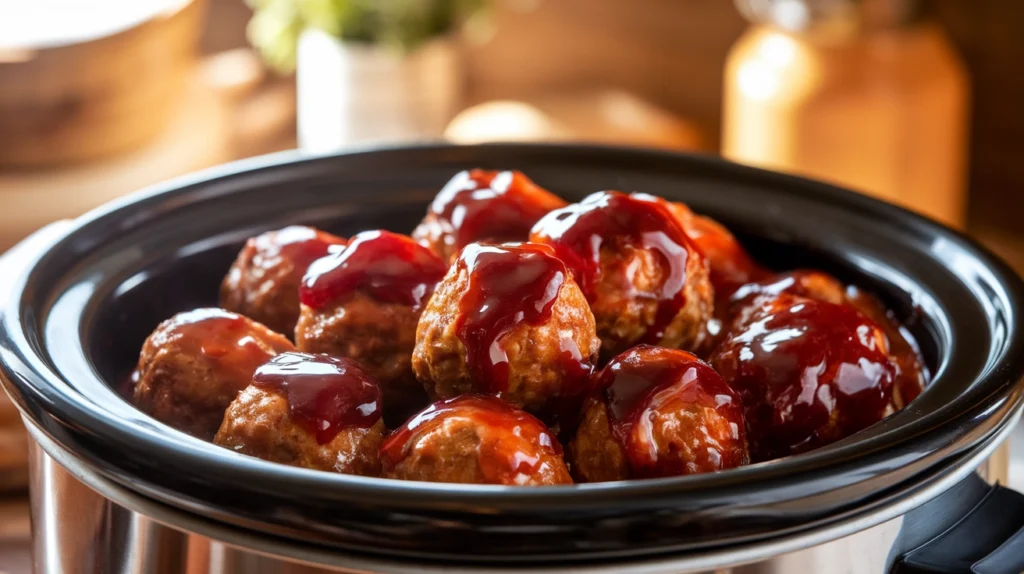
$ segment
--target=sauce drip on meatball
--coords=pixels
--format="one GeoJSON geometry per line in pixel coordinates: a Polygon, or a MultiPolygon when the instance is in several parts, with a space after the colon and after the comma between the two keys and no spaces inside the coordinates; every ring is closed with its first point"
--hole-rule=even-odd
{"type": "Polygon", "coordinates": [[[253,377],[253,385],[283,393],[287,398],[292,419],[307,429],[321,445],[331,441],[341,430],[348,428],[371,428],[381,417],[381,391],[376,381],[353,360],[319,355],[292,352],[279,355],[257,369],[253,377]]]}
{"type": "MultiPolygon", "coordinates": [[[[268,350],[266,341],[257,340],[258,333],[254,333],[253,323],[245,317],[218,308],[202,308],[177,315],[162,327],[175,333],[176,353],[183,356],[201,356],[216,365],[219,373],[232,380],[245,381],[250,379],[255,369],[273,356],[273,352],[268,350]]],[[[278,352],[292,350],[291,344],[282,337],[279,342],[272,340],[278,352]]]]}
{"type": "Polygon", "coordinates": [[[672,214],[664,200],[646,194],[606,191],[592,194],[577,204],[572,204],[551,213],[538,222],[531,232],[531,240],[553,246],[557,255],[574,272],[574,277],[589,301],[594,302],[596,296],[595,289],[602,271],[601,248],[613,244],[620,250],[622,244],[650,250],[660,255],[668,271],[659,288],[652,292],[634,294],[642,297],[655,299],[659,302],[655,318],[640,342],[657,343],[663,338],[666,329],[686,303],[684,288],[687,280],[687,259],[694,248],[680,223],[672,214]]]}
{"type": "MultiPolygon", "coordinates": [[[[556,257],[552,249],[542,245],[523,243],[497,246],[469,245],[463,251],[455,264],[469,273],[469,288],[460,301],[460,317],[456,327],[458,335],[467,350],[469,364],[483,391],[490,393],[500,393],[507,390],[509,378],[509,359],[502,345],[502,338],[522,322],[539,325],[549,320],[555,299],[569,274],[563,262],[556,257]]],[[[592,369],[589,356],[582,354],[571,336],[562,338],[561,362],[569,377],[563,387],[563,394],[574,394],[573,389],[580,389],[592,369]]]]}
{"type": "MultiPolygon", "coordinates": [[[[742,406],[738,396],[712,368],[688,352],[641,345],[616,357],[600,373],[597,382],[607,409],[611,433],[623,449],[633,477],[658,477],[706,472],[739,466],[748,463],[742,406]],[[685,436],[675,437],[685,447],[696,444],[691,457],[677,457],[680,448],[665,448],[664,429],[655,428],[655,423],[663,413],[676,412],[700,413],[713,410],[715,417],[703,415],[685,436]]],[[[682,427],[679,421],[678,417],[671,425],[677,434],[682,427]]]]}
{"type": "Polygon", "coordinates": [[[387,303],[400,303],[418,309],[424,304],[446,271],[445,263],[434,253],[405,236],[385,231],[367,231],[354,236],[344,249],[314,262],[309,268],[300,286],[300,301],[316,310],[357,290],[363,290],[379,301],[387,303]]]}
{"type": "Polygon", "coordinates": [[[280,230],[267,232],[248,240],[236,259],[222,283],[220,291],[220,301],[224,308],[250,317],[281,333],[292,334],[299,311],[298,288],[305,272],[312,262],[344,246],[346,240],[314,228],[302,226],[291,226],[280,230]]]}
{"type": "Polygon", "coordinates": [[[443,257],[449,257],[470,243],[479,242],[498,243],[512,241],[525,241],[532,226],[547,213],[565,205],[565,201],[538,186],[519,171],[494,171],[475,169],[461,172],[452,178],[435,198],[430,207],[427,218],[413,234],[415,238],[435,245],[435,250],[443,257]]]}
{"type": "Polygon", "coordinates": [[[764,299],[730,334],[711,357],[710,363],[740,395],[743,401],[753,457],[757,460],[765,460],[802,452],[837,441],[882,419],[886,413],[896,372],[889,358],[886,337],[875,323],[850,306],[782,294],[774,298],[764,299]]]}
{"type": "Polygon", "coordinates": [[[345,240],[311,227],[303,226],[290,226],[273,233],[268,233],[258,236],[254,239],[256,247],[266,257],[284,257],[303,262],[307,265],[313,261],[325,256],[330,252],[341,249],[345,245],[345,240]]]}
{"type": "Polygon", "coordinates": [[[387,438],[381,448],[381,460],[386,475],[409,458],[434,459],[441,455],[435,451],[440,445],[434,443],[457,440],[441,429],[465,425],[474,429],[474,444],[476,464],[485,484],[516,484],[522,481],[518,479],[555,474],[567,475],[561,462],[562,448],[559,442],[543,423],[531,415],[496,397],[470,394],[436,402],[411,419],[387,438]],[[548,468],[554,463],[562,468],[548,468]]]}
{"type": "Polygon", "coordinates": [[[920,394],[928,377],[928,371],[921,359],[917,344],[910,332],[900,325],[878,299],[852,286],[845,286],[835,278],[821,271],[809,270],[795,270],[774,275],[758,282],[745,285],[736,290],[729,303],[730,313],[742,317],[759,298],[774,297],[782,294],[795,295],[832,303],[848,305],[860,312],[882,329],[887,341],[890,357],[897,372],[893,388],[893,406],[898,409],[902,408],[920,394]]]}

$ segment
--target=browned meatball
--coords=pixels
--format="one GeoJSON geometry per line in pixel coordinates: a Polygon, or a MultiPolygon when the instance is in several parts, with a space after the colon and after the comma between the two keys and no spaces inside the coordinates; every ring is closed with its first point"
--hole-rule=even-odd
{"type": "Polygon", "coordinates": [[[673,348],[691,349],[699,345],[705,334],[705,326],[712,313],[714,296],[706,260],[688,236],[666,201],[644,194],[625,194],[618,192],[598,192],[580,202],[552,212],[539,221],[531,233],[531,241],[553,246],[557,254],[573,272],[593,311],[604,357],[609,358],[639,343],[648,343],[673,348]]]}
{"type": "Polygon", "coordinates": [[[888,411],[896,370],[889,357],[887,340],[880,327],[851,306],[782,293],[776,296],[761,296],[751,306],[751,311],[732,330],[712,356],[710,362],[741,398],[743,402],[752,458],[761,461],[806,451],[840,440],[882,419],[888,411]]]}
{"type": "Polygon", "coordinates": [[[256,368],[279,353],[294,350],[292,343],[283,336],[248,318],[220,309],[200,309],[180,314],[160,324],[144,343],[134,377],[137,382],[133,392],[133,404],[158,420],[187,433],[206,440],[212,439],[222,421],[225,410],[241,390],[248,387],[256,368]]]}
{"type": "Polygon", "coordinates": [[[570,446],[570,458],[574,473],[582,481],[590,482],[674,476],[717,471],[747,464],[749,460],[742,406],[739,397],[712,368],[688,352],[640,345],[616,357],[596,376],[594,393],[585,401],[581,424],[570,446]]]}
{"type": "Polygon", "coordinates": [[[433,250],[447,262],[467,244],[479,242],[493,243],[526,241],[531,228],[546,213],[564,206],[566,202],[537,185],[519,171],[492,171],[476,169],[459,173],[448,182],[432,203],[424,220],[412,233],[412,237],[433,250]]]}
{"type": "Polygon", "coordinates": [[[809,270],[798,270],[778,274],[740,287],[732,296],[728,309],[730,323],[743,322],[762,297],[776,297],[781,294],[796,295],[831,303],[848,305],[858,310],[881,328],[887,340],[890,357],[897,371],[893,387],[892,400],[894,409],[901,409],[920,394],[928,377],[928,371],[921,357],[915,340],[895,319],[879,300],[854,286],[846,286],[833,277],[821,271],[809,270]]]}
{"type": "Polygon", "coordinates": [[[594,320],[583,295],[563,263],[549,247],[525,243],[488,246],[474,244],[467,246],[437,288],[420,319],[412,361],[413,370],[433,398],[446,398],[472,392],[498,395],[515,405],[536,412],[562,399],[579,396],[583,391],[599,349],[594,320]]]}
{"type": "Polygon", "coordinates": [[[380,476],[379,448],[383,440],[384,426],[380,411],[380,390],[376,381],[352,360],[297,353],[283,353],[257,369],[251,385],[239,394],[229,407],[214,441],[218,445],[240,453],[274,462],[319,470],[368,476],[380,476]]]}
{"type": "Polygon", "coordinates": [[[292,226],[276,231],[267,232],[248,240],[222,282],[220,294],[220,303],[223,308],[244,315],[262,323],[274,330],[291,337],[299,314],[298,288],[304,273],[312,262],[328,254],[330,250],[345,245],[345,239],[308,227],[292,226]]]}
{"type": "Polygon", "coordinates": [[[416,379],[411,368],[411,358],[415,342],[417,325],[425,303],[446,271],[446,265],[436,254],[405,236],[383,231],[368,231],[354,236],[345,248],[312,264],[301,288],[302,309],[295,333],[297,346],[302,351],[356,359],[380,382],[384,395],[385,418],[398,425],[428,402],[422,386],[416,379]]]}
{"type": "Polygon", "coordinates": [[[406,480],[477,484],[520,485],[525,486],[571,484],[571,479],[563,459],[561,446],[551,432],[537,419],[497,398],[483,395],[466,395],[436,403],[411,419],[387,438],[381,450],[384,477],[406,480]]]}
{"type": "Polygon", "coordinates": [[[753,260],[729,230],[713,219],[693,213],[688,206],[681,203],[670,203],[671,208],[681,222],[688,235],[708,261],[710,272],[710,279],[717,297],[727,296],[741,285],[763,278],[767,272],[753,260]]]}

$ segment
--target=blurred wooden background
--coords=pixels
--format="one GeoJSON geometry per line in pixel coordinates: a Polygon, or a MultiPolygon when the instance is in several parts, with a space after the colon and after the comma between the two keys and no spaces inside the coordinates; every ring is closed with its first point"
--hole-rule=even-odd
{"type": "MultiPolygon", "coordinates": [[[[729,0],[497,0],[491,31],[474,29],[465,42],[469,71],[468,92],[472,101],[526,97],[545,91],[566,91],[597,86],[627,89],[663,107],[697,121],[717,147],[723,64],[729,47],[746,25],[729,0]]],[[[1024,193],[1017,193],[1024,181],[1024,75],[1015,70],[1024,58],[1024,3],[1017,0],[932,0],[931,11],[942,22],[958,46],[972,76],[973,110],[971,153],[971,226],[1013,230],[1024,213],[1024,193]]],[[[247,10],[239,0],[213,0],[204,48],[218,51],[243,44],[247,10]]]]}

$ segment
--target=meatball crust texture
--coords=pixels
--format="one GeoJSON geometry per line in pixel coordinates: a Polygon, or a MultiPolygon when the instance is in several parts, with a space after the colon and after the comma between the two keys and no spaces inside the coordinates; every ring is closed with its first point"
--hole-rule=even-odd
{"type": "Polygon", "coordinates": [[[380,382],[384,398],[384,408],[390,421],[401,422],[428,402],[423,388],[412,372],[412,351],[415,345],[417,327],[421,314],[420,310],[401,303],[381,303],[366,293],[356,292],[346,299],[335,303],[321,310],[303,305],[296,329],[296,345],[300,351],[352,358],[358,361],[380,382]]]}
{"type": "MultiPolygon", "coordinates": [[[[626,247],[601,249],[601,277],[595,282],[591,306],[602,343],[602,357],[610,358],[637,343],[649,338],[651,327],[662,321],[659,317],[661,302],[656,298],[636,295],[640,293],[656,293],[667,280],[670,270],[658,254],[649,250],[626,247]]],[[[714,297],[705,260],[698,256],[687,257],[685,269],[687,279],[682,295],[685,303],[661,331],[660,337],[656,337],[654,343],[670,348],[691,349],[697,347],[706,335],[705,324],[712,314],[714,297]]]]}
{"type": "Polygon", "coordinates": [[[301,311],[295,331],[296,344],[301,351],[355,359],[379,381],[384,395],[385,411],[389,422],[398,424],[428,403],[426,394],[411,369],[411,358],[416,338],[416,330],[423,307],[448,268],[433,252],[405,236],[384,231],[369,231],[355,235],[345,248],[311,265],[300,289],[301,311]]]}
{"type": "Polygon", "coordinates": [[[539,420],[495,397],[478,395],[466,395],[436,403],[416,416],[386,439],[381,451],[384,476],[394,479],[473,484],[532,485],[573,484],[563,459],[560,445],[552,434],[539,420]]]}
{"type": "Polygon", "coordinates": [[[714,290],[710,281],[707,260],[688,236],[667,201],[644,194],[608,191],[592,194],[582,201],[551,212],[537,223],[531,231],[531,241],[552,246],[572,271],[591,307],[602,344],[602,357],[608,359],[640,342],[673,348],[694,349],[705,339],[706,324],[713,312],[714,290]]]}
{"type": "Polygon", "coordinates": [[[144,343],[135,373],[137,381],[133,393],[133,403],[151,416],[162,422],[201,439],[210,440],[221,424],[225,410],[241,390],[248,386],[255,371],[259,366],[279,353],[294,350],[292,343],[283,336],[248,318],[219,309],[200,309],[180,314],[160,324],[144,343]]]}
{"type": "Polygon", "coordinates": [[[570,461],[578,480],[589,482],[675,476],[717,471],[747,464],[749,460],[742,406],[739,397],[715,371],[688,352],[641,345],[614,358],[595,378],[596,391],[586,399],[580,425],[570,445],[570,461]]]}
{"type": "Polygon", "coordinates": [[[308,429],[292,420],[288,400],[282,393],[250,385],[232,402],[214,439],[215,444],[239,453],[278,463],[324,471],[367,476],[380,476],[379,448],[385,431],[383,421],[379,419],[370,428],[352,427],[341,430],[328,442],[321,445],[308,429]]]}
{"type": "Polygon", "coordinates": [[[304,273],[313,261],[328,254],[331,249],[345,245],[345,239],[309,227],[293,226],[279,230],[264,233],[247,241],[221,284],[220,293],[220,303],[223,308],[249,317],[280,333],[292,336],[299,313],[299,299],[298,290],[304,273]]]}
{"type": "Polygon", "coordinates": [[[597,357],[601,342],[596,335],[594,318],[584,296],[562,263],[545,248],[535,252],[530,244],[511,244],[502,246],[468,246],[438,286],[419,320],[412,360],[413,370],[432,398],[448,398],[472,392],[499,395],[514,405],[536,412],[562,397],[581,394],[597,357]],[[490,274],[482,260],[489,257],[498,265],[508,263],[507,270],[515,277],[490,274]],[[531,320],[530,315],[540,305],[544,310],[531,320]],[[494,313],[490,315],[477,313],[485,308],[494,313]]]}

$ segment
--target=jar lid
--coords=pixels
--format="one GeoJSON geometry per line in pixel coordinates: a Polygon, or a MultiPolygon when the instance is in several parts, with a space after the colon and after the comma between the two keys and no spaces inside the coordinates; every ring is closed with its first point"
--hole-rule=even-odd
{"type": "Polygon", "coordinates": [[[736,0],[736,4],[742,14],[752,22],[769,24],[788,31],[801,31],[825,25],[845,25],[863,29],[877,29],[901,26],[914,21],[921,13],[921,2],[917,0],[736,0]]]}

